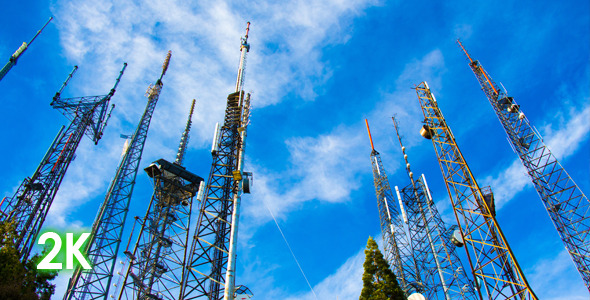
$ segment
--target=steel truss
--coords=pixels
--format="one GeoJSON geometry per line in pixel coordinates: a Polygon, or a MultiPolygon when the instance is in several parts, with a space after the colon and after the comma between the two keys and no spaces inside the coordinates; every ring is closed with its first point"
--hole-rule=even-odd
{"type": "Polygon", "coordinates": [[[201,191],[204,184],[202,178],[186,170],[182,164],[188,141],[195,101],[193,100],[185,130],[182,135],[178,152],[174,164],[162,159],[153,163],[145,169],[149,177],[153,179],[154,193],[143,221],[139,236],[132,252],[124,251],[130,260],[130,265],[126,273],[119,299],[177,299],[186,264],[191,216],[194,196],[201,191]]]}
{"type": "Polygon", "coordinates": [[[420,269],[413,250],[413,243],[408,234],[407,229],[404,225],[408,220],[401,202],[397,202],[395,197],[392,192],[379,152],[374,149],[372,140],[367,121],[365,119],[371,143],[372,149],[370,156],[372,165],[373,175],[381,226],[382,236],[384,241],[385,257],[399,281],[402,289],[407,296],[415,292],[423,293],[425,286],[420,273],[420,269]]]}
{"type": "Polygon", "coordinates": [[[152,116],[159,98],[160,92],[163,85],[162,80],[168,66],[171,55],[169,51],[163,65],[162,74],[154,86],[148,89],[148,100],[145,110],[135,131],[131,138],[122,158],[119,166],[93,224],[91,238],[87,245],[85,252],[93,267],[89,270],[77,269],[72,276],[68,289],[63,299],[104,299],[108,296],[125,223],[143,150],[152,116]]]}
{"type": "Polygon", "coordinates": [[[62,127],[37,169],[31,177],[25,179],[18,189],[14,196],[4,203],[0,217],[2,221],[12,221],[16,223],[16,229],[18,236],[16,245],[23,262],[28,258],[56,194],[68,168],[75,155],[76,150],[84,134],[88,135],[96,145],[102,135],[112,110],[108,111],[108,105],[119,83],[127,64],[125,63],[114,85],[108,95],[70,98],[62,98],[61,93],[77,69],[77,65],[73,70],[54,97],[51,106],[56,109],[62,110],[63,114],[71,121],[67,128],[62,127]]]}
{"type": "Polygon", "coordinates": [[[469,60],[469,65],[475,75],[498,118],[508,136],[510,144],[527,170],[528,174],[564,244],[583,280],[587,288],[590,289],[590,203],[588,199],[545,144],[541,136],[530,123],[513,98],[508,96],[492,79],[477,60],[473,60],[459,41],[457,41],[469,60]]]}
{"type": "Polygon", "coordinates": [[[447,230],[445,224],[440,216],[428,189],[424,174],[415,180],[411,170],[396,120],[393,118],[394,125],[406,165],[406,170],[410,179],[411,183],[400,190],[398,196],[402,195],[399,201],[403,203],[408,219],[407,223],[409,236],[412,241],[414,256],[421,274],[423,274],[424,290],[423,295],[428,299],[476,299],[477,297],[471,283],[455,250],[456,246],[451,241],[452,230],[447,230]]]}
{"type": "Polygon", "coordinates": [[[235,283],[235,249],[237,238],[241,196],[244,180],[243,168],[245,151],[245,143],[250,113],[250,94],[244,95],[243,86],[246,55],[250,47],[247,42],[250,22],[249,21],[245,36],[241,41],[241,54],[236,85],[236,91],[228,96],[224,122],[219,132],[215,134],[214,143],[212,151],[213,160],[204,194],[206,194],[201,204],[197,225],[191,246],[186,270],[181,289],[179,299],[233,299],[235,283]]]}
{"type": "Polygon", "coordinates": [[[481,299],[537,299],[527,282],[495,218],[495,213],[484,199],[489,198],[480,188],[469,168],[426,82],[422,82],[416,88],[421,108],[425,118],[424,136],[432,139],[436,155],[442,172],[465,247],[477,290],[481,299]]]}

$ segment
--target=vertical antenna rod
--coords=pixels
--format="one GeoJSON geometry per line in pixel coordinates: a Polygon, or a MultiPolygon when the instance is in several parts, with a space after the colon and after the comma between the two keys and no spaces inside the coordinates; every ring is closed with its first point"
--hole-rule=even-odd
{"type": "Polygon", "coordinates": [[[375,150],[374,147],[372,138],[369,126],[368,121],[366,118],[365,121],[366,125],[369,138],[370,139],[371,149],[373,151],[375,150]]]}
{"type": "Polygon", "coordinates": [[[50,17],[48,21],[45,24],[35,35],[30,41],[28,44],[25,41],[10,58],[7,64],[1,69],[0,70],[0,82],[15,64],[16,65],[17,61],[20,57],[27,49],[42,31],[49,23],[53,18],[54,17],[50,17]]]}
{"type": "Polygon", "coordinates": [[[531,124],[514,99],[501,90],[494,82],[478,61],[472,59],[460,41],[457,42],[469,60],[469,65],[508,136],[508,140],[526,169],[529,176],[538,194],[566,249],[570,255],[587,288],[590,289],[590,201],[544,143],[542,138],[531,124]]]}
{"type": "Polygon", "coordinates": [[[190,111],[185,129],[182,135],[177,155],[176,154],[176,159],[174,163],[181,166],[184,158],[184,156],[189,140],[189,133],[191,128],[193,112],[194,112],[195,103],[196,99],[193,99],[191,104],[190,111]]]}

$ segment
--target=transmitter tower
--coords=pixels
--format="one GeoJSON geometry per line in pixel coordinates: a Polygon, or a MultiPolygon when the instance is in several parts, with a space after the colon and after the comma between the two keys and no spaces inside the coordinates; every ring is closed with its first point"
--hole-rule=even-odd
{"type": "Polygon", "coordinates": [[[447,124],[437,103],[426,82],[422,82],[416,88],[420,105],[425,118],[425,124],[422,128],[421,135],[426,138],[432,140],[435,151],[449,195],[460,233],[458,243],[464,243],[476,289],[480,299],[537,299],[529,285],[506,240],[495,217],[493,195],[482,190],[477,183],[456,142],[455,138],[447,124]]]}
{"type": "Polygon", "coordinates": [[[589,200],[544,143],[543,139],[531,124],[514,99],[501,90],[477,60],[473,60],[460,41],[457,41],[469,61],[469,65],[481,86],[505,131],[508,136],[508,141],[524,166],[550,217],[587,288],[590,289],[590,204],[589,200]]]}
{"type": "Polygon", "coordinates": [[[6,64],[1,70],[0,68],[0,82],[5,76],[17,62],[20,57],[27,49],[42,31],[49,23],[53,18],[54,17],[50,17],[50,18],[45,24],[36,34],[31,40],[29,43],[23,42],[23,43],[17,50],[9,59],[9,60],[6,64]]]}
{"type": "Polygon", "coordinates": [[[71,162],[74,158],[75,152],[84,134],[91,138],[96,145],[101,138],[114,105],[108,110],[109,103],[119,83],[127,64],[125,63],[113,87],[107,95],[70,98],[62,98],[61,93],[77,69],[77,65],[73,70],[54,97],[51,106],[56,109],[62,110],[63,114],[71,121],[67,128],[62,127],[34,174],[24,180],[13,197],[9,199],[6,203],[2,203],[0,219],[15,222],[18,236],[16,245],[22,261],[26,261],[35,243],[36,239],[67,170],[71,162]]]}
{"type": "Polygon", "coordinates": [[[394,126],[406,165],[406,170],[411,183],[400,190],[396,185],[395,189],[398,199],[404,206],[408,216],[408,223],[409,235],[412,241],[415,258],[424,275],[424,295],[428,299],[477,299],[471,283],[466,274],[458,255],[455,250],[456,246],[451,241],[452,230],[447,229],[439,213],[429,190],[424,174],[417,179],[414,178],[398,126],[396,119],[392,117],[394,126]]]}
{"type": "Polygon", "coordinates": [[[86,247],[85,252],[93,267],[92,269],[86,270],[79,268],[73,274],[66,293],[63,299],[105,299],[109,293],[117,256],[128,211],[143,150],[152,116],[159,98],[160,92],[163,85],[162,79],[167,70],[172,53],[169,51],[164,62],[161,75],[154,85],[149,87],[147,92],[148,102],[140,121],[134,133],[129,140],[118,168],[96,217],[92,229],[91,238],[86,247]]]}
{"type": "Polygon", "coordinates": [[[243,172],[246,139],[250,113],[250,94],[245,95],[243,89],[246,60],[246,55],[250,48],[248,43],[249,21],[245,37],[241,39],[240,50],[241,54],[235,92],[228,95],[224,122],[222,126],[216,128],[212,152],[213,160],[204,194],[204,198],[201,203],[195,232],[190,249],[186,272],[182,284],[179,299],[222,299],[229,300],[234,298],[236,246],[242,189],[245,193],[249,192],[250,173],[243,172]]]}
{"type": "MultiPolygon", "coordinates": [[[[186,254],[188,247],[190,222],[194,196],[200,191],[204,185],[202,178],[186,170],[182,165],[189,138],[189,132],[192,123],[191,119],[194,110],[195,100],[193,100],[185,130],[181,138],[176,160],[172,163],[160,158],[145,169],[154,184],[154,192],[142,224],[137,241],[132,252],[124,251],[130,262],[124,280],[119,299],[177,299],[186,264],[186,254]]],[[[202,192],[197,199],[202,196],[202,192]]]]}
{"type": "Polygon", "coordinates": [[[375,150],[367,120],[365,120],[372,150],[370,156],[372,167],[383,240],[384,239],[385,257],[399,281],[402,289],[406,296],[416,293],[424,293],[425,286],[420,273],[419,261],[415,258],[413,248],[413,242],[410,237],[404,224],[408,224],[408,217],[400,200],[396,203],[379,153],[375,150]]]}

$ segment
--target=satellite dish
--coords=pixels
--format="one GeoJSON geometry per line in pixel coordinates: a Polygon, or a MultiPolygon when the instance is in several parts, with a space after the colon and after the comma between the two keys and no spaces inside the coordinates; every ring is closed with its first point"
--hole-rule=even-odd
{"type": "Polygon", "coordinates": [[[458,229],[454,231],[451,237],[451,241],[454,245],[458,247],[462,247],[464,245],[463,238],[462,238],[460,230],[459,231],[458,229]]]}
{"type": "Polygon", "coordinates": [[[407,299],[410,300],[426,300],[426,297],[420,293],[415,293],[411,294],[407,299]]]}

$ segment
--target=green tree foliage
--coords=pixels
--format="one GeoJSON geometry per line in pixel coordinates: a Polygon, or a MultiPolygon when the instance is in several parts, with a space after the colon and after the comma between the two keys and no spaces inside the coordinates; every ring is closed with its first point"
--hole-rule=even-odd
{"type": "Polygon", "coordinates": [[[390,268],[388,262],[384,259],[383,255],[378,248],[377,244],[372,237],[369,237],[367,244],[367,248],[365,251],[366,256],[364,264],[364,273],[362,278],[363,282],[363,288],[359,300],[387,300],[391,299],[400,300],[405,300],[405,297],[397,281],[396,277],[390,268]]]}
{"type": "Polygon", "coordinates": [[[14,223],[0,222],[0,299],[11,300],[36,300],[40,299],[45,300],[49,300],[55,289],[55,285],[48,283],[57,276],[57,271],[48,272],[44,270],[37,270],[37,264],[42,255],[37,254],[27,260],[25,264],[21,263],[18,252],[15,246],[16,231],[14,223]]]}

